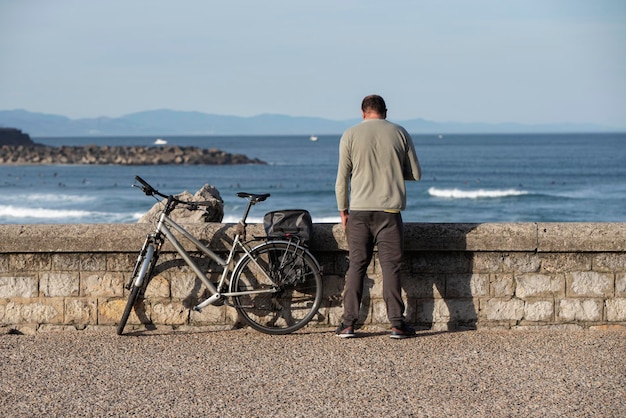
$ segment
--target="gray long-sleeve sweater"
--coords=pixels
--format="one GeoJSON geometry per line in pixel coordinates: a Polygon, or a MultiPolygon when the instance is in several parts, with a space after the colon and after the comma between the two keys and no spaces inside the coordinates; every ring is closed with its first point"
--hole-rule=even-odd
{"type": "Polygon", "coordinates": [[[419,180],[421,176],[421,168],[414,147],[412,139],[403,127],[382,119],[367,119],[345,131],[340,141],[338,169],[335,188],[338,210],[395,211],[404,210],[406,206],[406,190],[404,181],[419,180]]]}

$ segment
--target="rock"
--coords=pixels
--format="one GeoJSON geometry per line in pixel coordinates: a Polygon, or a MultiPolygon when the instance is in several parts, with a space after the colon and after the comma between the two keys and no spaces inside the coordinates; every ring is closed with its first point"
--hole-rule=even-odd
{"type": "MultiPolygon", "coordinates": [[[[223,201],[219,192],[215,187],[206,184],[192,196],[190,192],[186,191],[174,196],[185,201],[202,202],[201,208],[205,210],[190,210],[183,206],[179,206],[171,213],[170,217],[177,223],[194,223],[221,222],[224,215],[224,208],[223,201]]],[[[156,203],[137,223],[151,223],[158,220],[158,216],[163,207],[164,203],[156,203]]]]}
{"type": "Polygon", "coordinates": [[[100,164],[133,165],[189,164],[194,165],[247,164],[267,164],[259,159],[252,159],[240,154],[232,155],[220,150],[186,146],[147,147],[139,146],[98,146],[94,145],[50,147],[32,143],[28,145],[0,145],[0,164],[100,164]]]}

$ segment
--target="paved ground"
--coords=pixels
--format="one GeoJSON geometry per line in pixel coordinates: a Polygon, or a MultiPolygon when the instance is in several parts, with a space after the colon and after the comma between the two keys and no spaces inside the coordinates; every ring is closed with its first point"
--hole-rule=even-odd
{"type": "Polygon", "coordinates": [[[40,333],[35,336],[0,334],[0,417],[57,416],[166,416],[275,417],[378,416],[454,417],[477,416],[505,417],[551,416],[584,417],[626,417],[626,331],[472,331],[452,333],[420,332],[417,338],[391,341],[386,332],[370,331],[355,339],[345,340],[335,337],[331,330],[311,330],[287,336],[269,336],[250,330],[222,331],[153,331],[118,337],[112,330],[40,333]]]}

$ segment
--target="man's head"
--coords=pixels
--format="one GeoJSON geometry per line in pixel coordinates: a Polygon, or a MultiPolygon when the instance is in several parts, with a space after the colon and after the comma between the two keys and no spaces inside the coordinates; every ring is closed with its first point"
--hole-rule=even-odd
{"type": "Polygon", "coordinates": [[[368,95],[363,99],[361,107],[364,119],[373,118],[385,119],[387,111],[386,105],[384,100],[381,96],[377,95],[368,95]]]}

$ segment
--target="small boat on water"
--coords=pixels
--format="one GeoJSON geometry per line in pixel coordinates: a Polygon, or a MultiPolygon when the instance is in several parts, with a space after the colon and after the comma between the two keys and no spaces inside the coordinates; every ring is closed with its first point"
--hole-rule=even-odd
{"type": "Polygon", "coordinates": [[[154,142],[155,145],[163,145],[167,144],[167,141],[163,139],[159,138],[157,138],[154,142]]]}
{"type": "Polygon", "coordinates": [[[314,142],[318,140],[318,137],[314,135],[311,135],[309,139],[314,142]]]}

